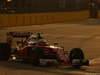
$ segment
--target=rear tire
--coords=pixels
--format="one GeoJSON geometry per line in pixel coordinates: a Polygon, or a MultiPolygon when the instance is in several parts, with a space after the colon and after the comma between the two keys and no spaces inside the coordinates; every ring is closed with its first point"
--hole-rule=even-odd
{"type": "MultiPolygon", "coordinates": [[[[75,48],[71,50],[69,56],[69,58],[72,65],[73,58],[74,59],[84,59],[84,55],[83,51],[79,48],[75,48]]],[[[73,65],[73,67],[80,67],[82,65],[73,65]]]]}
{"type": "Polygon", "coordinates": [[[8,43],[0,43],[0,60],[8,60],[11,54],[11,49],[8,43]]]}
{"type": "Polygon", "coordinates": [[[30,55],[30,61],[32,65],[38,66],[40,63],[39,59],[43,58],[42,59],[44,58],[44,53],[43,49],[39,48],[35,47],[37,48],[32,49],[32,51],[30,55]]]}

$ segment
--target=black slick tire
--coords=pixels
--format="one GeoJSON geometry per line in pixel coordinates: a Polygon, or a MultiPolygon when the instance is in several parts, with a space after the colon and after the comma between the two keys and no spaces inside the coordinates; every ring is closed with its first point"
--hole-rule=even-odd
{"type": "MultiPolygon", "coordinates": [[[[79,48],[74,48],[70,51],[69,58],[72,65],[72,60],[75,59],[84,59],[84,55],[83,51],[79,48]]],[[[72,67],[80,67],[82,65],[75,65],[72,67]]]]}
{"type": "Polygon", "coordinates": [[[8,43],[0,43],[0,60],[8,60],[11,54],[11,49],[8,43]]]}
{"type": "Polygon", "coordinates": [[[30,63],[33,65],[38,66],[40,63],[39,59],[44,58],[44,52],[42,48],[41,48],[35,47],[37,48],[32,49],[30,56],[30,63]]]}

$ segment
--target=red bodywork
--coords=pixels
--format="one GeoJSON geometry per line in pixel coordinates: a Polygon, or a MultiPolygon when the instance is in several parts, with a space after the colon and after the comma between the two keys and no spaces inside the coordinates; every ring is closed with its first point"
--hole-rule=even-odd
{"type": "Polygon", "coordinates": [[[21,37],[22,38],[26,38],[26,39],[22,45],[20,46],[17,47],[19,48],[14,48],[15,50],[14,51],[18,56],[20,58],[29,58],[29,57],[31,53],[31,49],[36,47],[41,48],[45,51],[43,52],[46,53],[52,52],[52,54],[56,56],[58,58],[59,62],[57,63],[62,64],[69,64],[69,60],[64,51],[64,48],[59,46],[52,46],[50,45],[45,41],[41,39],[42,40],[36,40],[36,38],[34,43],[31,41],[29,40],[34,40],[33,37],[37,37],[30,32],[10,32],[8,33],[7,34],[7,43],[11,46],[12,46],[12,42],[13,38],[17,38],[21,37]]]}

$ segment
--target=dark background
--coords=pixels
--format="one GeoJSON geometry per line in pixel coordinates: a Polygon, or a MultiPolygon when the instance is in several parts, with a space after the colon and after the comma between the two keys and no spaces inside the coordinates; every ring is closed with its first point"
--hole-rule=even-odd
{"type": "MultiPolygon", "coordinates": [[[[87,0],[13,0],[8,2],[7,0],[0,0],[0,13],[4,13],[2,14],[7,13],[5,14],[10,13],[40,13],[55,12],[62,12],[77,11],[88,10],[89,8],[89,2],[91,1],[87,0]]],[[[100,3],[99,6],[100,8],[100,3]]]]}

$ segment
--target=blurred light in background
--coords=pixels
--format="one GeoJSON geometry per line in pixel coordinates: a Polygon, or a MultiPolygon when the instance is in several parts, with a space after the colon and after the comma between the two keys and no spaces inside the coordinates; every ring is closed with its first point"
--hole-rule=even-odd
{"type": "Polygon", "coordinates": [[[11,2],[13,0],[7,0],[7,2],[11,2]]]}

